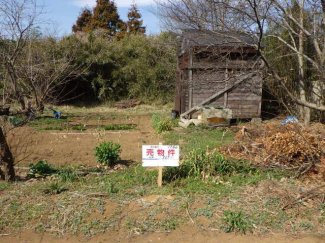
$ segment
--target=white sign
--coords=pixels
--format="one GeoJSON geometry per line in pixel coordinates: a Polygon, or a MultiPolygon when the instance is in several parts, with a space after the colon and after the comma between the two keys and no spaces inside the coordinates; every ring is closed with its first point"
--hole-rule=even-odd
{"type": "Polygon", "coordinates": [[[173,145],[145,145],[143,146],[142,147],[142,158],[143,166],[146,167],[162,167],[169,166],[174,167],[179,166],[179,146],[173,145]]]}

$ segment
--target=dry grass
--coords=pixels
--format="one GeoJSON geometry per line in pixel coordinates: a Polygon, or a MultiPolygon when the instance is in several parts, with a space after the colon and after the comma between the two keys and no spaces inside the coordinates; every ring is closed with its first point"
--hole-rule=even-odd
{"type": "Polygon", "coordinates": [[[172,104],[168,104],[160,107],[148,105],[140,105],[132,108],[120,109],[114,107],[103,105],[91,107],[86,107],[66,106],[68,105],[62,106],[56,106],[55,109],[65,113],[78,115],[81,114],[91,114],[89,113],[98,114],[103,114],[101,115],[110,114],[117,114],[121,116],[125,115],[136,116],[151,115],[155,113],[162,114],[169,114],[171,111],[173,106],[172,104]]]}

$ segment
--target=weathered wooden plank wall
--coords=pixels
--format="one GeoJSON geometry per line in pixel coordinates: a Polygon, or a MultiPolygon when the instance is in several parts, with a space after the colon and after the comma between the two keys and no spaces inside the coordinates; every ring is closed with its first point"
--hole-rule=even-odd
{"type": "MultiPolygon", "coordinates": [[[[194,47],[180,56],[178,62],[179,73],[181,74],[179,79],[178,92],[175,104],[179,104],[174,106],[182,113],[199,104],[204,100],[221,90],[234,84],[238,75],[244,75],[248,73],[259,69],[258,58],[256,54],[252,48],[229,48],[225,47],[221,48],[199,47],[201,48],[194,47]]],[[[261,113],[262,87],[262,74],[242,83],[233,89],[212,101],[210,105],[226,107],[232,109],[234,118],[249,118],[260,117],[261,113]]]]}

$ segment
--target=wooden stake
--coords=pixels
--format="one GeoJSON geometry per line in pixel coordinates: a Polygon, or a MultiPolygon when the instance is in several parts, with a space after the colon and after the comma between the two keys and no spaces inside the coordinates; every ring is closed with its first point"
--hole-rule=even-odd
{"type": "Polygon", "coordinates": [[[163,167],[159,167],[158,177],[157,184],[158,182],[158,187],[162,187],[162,179],[163,167]]]}
{"type": "MultiPolygon", "coordinates": [[[[157,181],[158,187],[162,187],[162,181],[163,171],[163,167],[160,166],[158,169],[159,169],[158,173],[158,177],[157,181]]],[[[164,145],[161,143],[159,143],[159,145],[164,145]]]]}

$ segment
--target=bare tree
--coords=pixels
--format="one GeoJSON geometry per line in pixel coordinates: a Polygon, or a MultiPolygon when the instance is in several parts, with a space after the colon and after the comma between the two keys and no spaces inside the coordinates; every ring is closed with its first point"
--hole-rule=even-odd
{"type": "Polygon", "coordinates": [[[24,54],[24,48],[25,48],[32,30],[36,25],[40,23],[39,17],[42,15],[43,7],[37,4],[36,0],[0,0],[0,56],[1,54],[0,62],[8,82],[7,85],[10,86],[16,99],[20,104],[22,110],[25,110],[26,106],[23,94],[24,90],[21,84],[21,78],[18,71],[20,62],[24,54]]]}
{"type": "MultiPolygon", "coordinates": [[[[37,110],[42,111],[43,104],[46,102],[56,102],[58,97],[62,97],[61,91],[68,82],[86,72],[87,68],[83,64],[75,65],[76,55],[79,48],[78,44],[64,48],[60,45],[58,40],[52,37],[43,37],[38,28],[39,24],[44,23],[40,18],[43,13],[43,7],[37,4],[37,0],[0,0],[0,65],[1,76],[0,85],[2,86],[4,97],[10,97],[9,102],[19,102],[21,110],[14,112],[29,114],[33,109],[31,99],[36,104],[37,110]],[[28,101],[26,105],[27,97],[28,101]]],[[[0,178],[5,178],[9,180],[15,180],[14,163],[14,159],[7,144],[5,132],[0,126],[0,154],[1,162],[6,168],[3,173],[0,170],[0,178]]],[[[12,114],[9,109],[4,112],[0,108],[0,115],[7,115],[12,114]]],[[[4,105],[9,100],[3,99],[4,105]]]]}
{"type": "Polygon", "coordinates": [[[35,38],[29,40],[28,44],[24,50],[24,59],[19,71],[22,82],[29,96],[35,101],[36,107],[40,110],[43,104],[48,102],[55,103],[66,97],[70,92],[64,94],[61,92],[65,86],[72,80],[86,73],[90,65],[76,64],[76,60],[80,46],[83,43],[78,42],[73,46],[62,46],[58,40],[50,36],[47,37],[35,38]]]}
{"type": "Polygon", "coordinates": [[[307,124],[310,120],[310,109],[321,111],[325,111],[324,99],[325,89],[324,83],[325,41],[325,0],[174,0],[161,1],[157,0],[158,8],[157,13],[164,22],[166,29],[181,31],[188,29],[210,30],[223,36],[227,36],[236,39],[228,34],[231,33],[238,33],[246,35],[255,40],[255,44],[251,44],[259,53],[266,65],[268,73],[294,102],[301,106],[301,118],[307,124]],[[297,64],[299,72],[299,78],[295,85],[297,89],[291,90],[286,81],[286,77],[281,75],[267,56],[266,49],[262,45],[270,39],[277,40],[288,51],[288,55],[291,55],[297,58],[297,64]],[[306,77],[306,65],[312,66],[313,75],[306,77]],[[305,41],[311,41],[313,50],[311,51],[304,48],[305,41]],[[283,38],[281,33],[287,33],[288,38],[283,38]]]}
{"type": "MultiPolygon", "coordinates": [[[[21,77],[19,76],[18,69],[19,65],[17,63],[21,60],[24,48],[25,48],[30,32],[35,24],[37,24],[39,16],[42,12],[42,7],[37,5],[36,1],[32,0],[0,0],[0,55],[1,71],[3,72],[1,84],[4,88],[9,86],[13,92],[12,94],[19,103],[23,111],[26,107],[23,95],[23,87],[21,84],[21,77]]],[[[6,140],[2,127],[0,127],[0,154],[1,162],[6,168],[5,173],[1,172],[1,177],[12,181],[15,179],[14,160],[6,140]]],[[[1,108],[0,115],[9,115],[9,109],[5,109],[6,113],[1,108]]]]}

